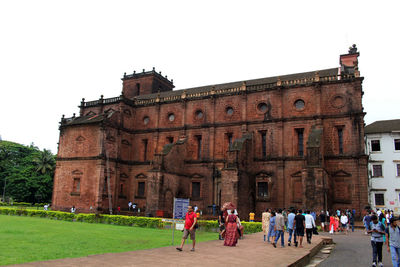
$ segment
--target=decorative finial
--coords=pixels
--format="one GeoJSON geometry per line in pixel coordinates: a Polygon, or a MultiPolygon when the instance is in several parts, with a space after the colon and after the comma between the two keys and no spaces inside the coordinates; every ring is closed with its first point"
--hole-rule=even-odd
{"type": "Polygon", "coordinates": [[[124,77],[126,77],[126,72],[124,72],[124,77]]]}
{"type": "Polygon", "coordinates": [[[171,79],[171,83],[173,84],[173,79],[171,79]]]}
{"type": "Polygon", "coordinates": [[[134,69],[133,74],[136,74],[136,71],[134,69]]]}
{"type": "Polygon", "coordinates": [[[167,75],[165,77],[167,80],[167,75]]]}
{"type": "Polygon", "coordinates": [[[349,48],[348,54],[349,52],[349,54],[353,54],[357,53],[357,49],[356,44],[354,44],[350,47],[349,48]]]}
{"type": "Polygon", "coordinates": [[[73,114],[73,118],[75,118],[76,114],[74,112],[73,114]]]}
{"type": "Polygon", "coordinates": [[[152,70],[155,71],[155,67],[153,67],[152,70]]]}
{"type": "Polygon", "coordinates": [[[65,117],[65,116],[63,113],[62,117],[62,121],[65,117]]]}
{"type": "Polygon", "coordinates": [[[280,77],[278,77],[277,80],[277,86],[281,86],[282,84],[280,77]]]}
{"type": "Polygon", "coordinates": [[[317,70],[315,73],[314,80],[315,82],[319,82],[320,80],[319,72],[317,70]]]}
{"type": "Polygon", "coordinates": [[[145,70],[145,69],[142,70],[144,74],[145,70]]]}
{"type": "Polygon", "coordinates": [[[159,74],[161,75],[162,72],[160,70],[159,74]]]}
{"type": "Polygon", "coordinates": [[[102,94],[100,99],[103,99],[104,97],[102,94]]]}

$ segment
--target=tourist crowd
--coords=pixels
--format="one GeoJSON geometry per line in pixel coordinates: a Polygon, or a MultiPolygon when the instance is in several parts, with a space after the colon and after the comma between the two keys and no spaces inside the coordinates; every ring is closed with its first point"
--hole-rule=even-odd
{"type": "MultiPolygon", "coordinates": [[[[322,231],[332,234],[336,232],[344,232],[347,236],[351,226],[351,231],[354,232],[354,224],[355,210],[337,210],[334,212],[322,211],[317,214],[309,210],[301,211],[303,210],[289,209],[290,210],[280,209],[275,210],[267,209],[262,214],[262,228],[264,235],[264,242],[269,242],[275,249],[280,240],[280,247],[285,248],[285,231],[288,233],[287,246],[292,246],[292,241],[295,247],[302,248],[305,234],[307,243],[311,244],[313,234],[318,234],[316,220],[318,219],[322,231]]],[[[382,247],[385,242],[388,250],[391,254],[393,266],[400,267],[400,231],[398,218],[394,216],[393,211],[380,211],[374,212],[369,209],[363,219],[365,230],[365,234],[371,234],[372,258],[373,266],[383,266],[382,261],[382,247]]],[[[243,229],[237,211],[233,205],[229,204],[222,207],[218,219],[220,228],[219,239],[224,241],[224,246],[236,246],[237,242],[243,235],[243,229]]],[[[191,251],[195,251],[195,234],[197,226],[197,216],[192,206],[189,206],[186,216],[181,246],[176,248],[178,251],[182,251],[185,241],[189,235],[194,244],[191,251]]],[[[249,215],[249,221],[254,221],[255,214],[252,211],[249,215]]]]}

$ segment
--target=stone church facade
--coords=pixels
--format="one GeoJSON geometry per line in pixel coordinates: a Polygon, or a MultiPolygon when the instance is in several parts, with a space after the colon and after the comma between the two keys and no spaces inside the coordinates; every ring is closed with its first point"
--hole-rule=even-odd
{"type": "Polygon", "coordinates": [[[152,215],[162,210],[166,216],[171,216],[174,197],[187,198],[206,213],[213,204],[218,206],[225,202],[230,201],[237,205],[240,213],[245,217],[252,210],[258,215],[267,208],[292,207],[318,209],[355,208],[358,214],[368,203],[367,180],[367,159],[364,148],[364,113],[362,105],[362,78],[359,73],[357,48],[353,45],[347,54],[340,56],[340,67],[303,73],[199,87],[182,90],[174,90],[173,81],[154,71],[145,71],[122,76],[123,88],[120,96],[88,102],[82,99],[79,116],[61,119],[60,135],[53,194],[53,210],[69,210],[73,205],[81,212],[89,212],[91,208],[106,213],[110,208],[127,207],[129,201],[137,203],[137,207],[152,215]]]}

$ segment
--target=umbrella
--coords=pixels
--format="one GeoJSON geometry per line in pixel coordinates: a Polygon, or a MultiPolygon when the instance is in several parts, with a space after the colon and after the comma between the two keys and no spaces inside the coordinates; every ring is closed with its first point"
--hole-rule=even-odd
{"type": "Polygon", "coordinates": [[[224,211],[225,210],[230,210],[234,209],[232,210],[236,209],[235,205],[231,202],[227,202],[225,203],[224,203],[222,207],[224,211]]]}

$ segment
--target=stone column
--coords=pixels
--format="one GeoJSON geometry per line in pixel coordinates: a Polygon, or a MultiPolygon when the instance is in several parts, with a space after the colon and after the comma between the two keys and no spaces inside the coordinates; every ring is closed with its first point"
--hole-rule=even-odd
{"type": "Polygon", "coordinates": [[[227,202],[232,202],[237,208],[238,204],[238,187],[239,175],[237,169],[223,169],[221,172],[221,185],[222,189],[221,198],[221,205],[222,205],[227,202]]]}
{"type": "Polygon", "coordinates": [[[149,177],[147,178],[146,189],[146,214],[150,214],[155,215],[157,210],[160,209],[160,201],[161,201],[160,197],[162,173],[161,171],[156,171],[154,172],[149,172],[149,177]]]}

